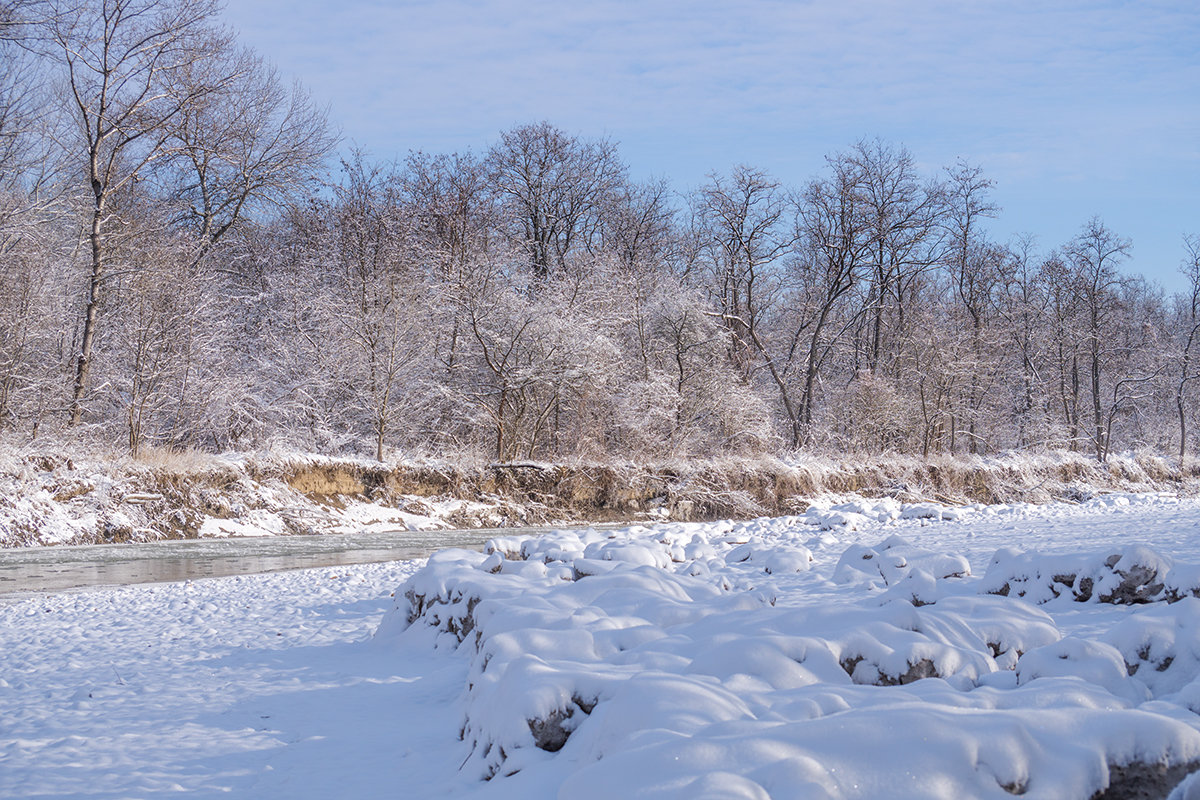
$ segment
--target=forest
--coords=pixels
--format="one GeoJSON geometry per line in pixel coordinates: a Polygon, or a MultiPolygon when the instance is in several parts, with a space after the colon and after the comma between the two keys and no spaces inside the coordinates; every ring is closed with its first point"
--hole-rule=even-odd
{"type": "Polygon", "coordinates": [[[1134,244],[1094,216],[1068,242],[992,241],[988,224],[1000,215],[986,171],[967,160],[924,172],[904,145],[869,137],[833,148],[802,185],[785,185],[754,165],[723,167],[693,191],[631,178],[617,142],[534,121],[500,132],[476,152],[411,152],[394,162],[355,150],[342,140],[326,110],[222,26],[213,0],[2,0],[0,21],[0,438],[95,443],[122,449],[251,450],[273,446],[378,459],[629,460],[809,452],[931,455],[1070,450],[1097,457],[1144,447],[1185,457],[1197,449],[1200,359],[1200,235],[1183,236],[1179,251],[1184,290],[1172,294],[1123,269],[1134,244]]]}

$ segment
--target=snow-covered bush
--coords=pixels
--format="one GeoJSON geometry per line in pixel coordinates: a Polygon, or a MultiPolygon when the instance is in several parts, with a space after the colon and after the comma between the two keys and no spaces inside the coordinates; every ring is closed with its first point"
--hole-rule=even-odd
{"type": "Polygon", "coordinates": [[[1061,597],[1081,602],[1096,602],[1116,604],[1139,604],[1161,599],[1177,599],[1195,592],[1197,569],[1190,566],[1174,567],[1171,560],[1146,547],[1131,545],[1117,550],[1086,554],[1046,555],[1009,548],[998,550],[992,559],[980,590],[994,594],[1018,597],[1037,603],[1044,603],[1061,597]]]}

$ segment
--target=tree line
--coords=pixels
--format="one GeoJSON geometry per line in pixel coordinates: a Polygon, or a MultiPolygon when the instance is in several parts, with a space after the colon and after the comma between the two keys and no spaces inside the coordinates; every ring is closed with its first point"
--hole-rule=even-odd
{"type": "Polygon", "coordinates": [[[818,451],[985,454],[1014,449],[1072,449],[1104,459],[1112,450],[1150,447],[1185,455],[1195,448],[1200,345],[1200,237],[1184,237],[1180,258],[1186,289],[1172,295],[1120,269],[1133,245],[1095,217],[1084,222],[1074,238],[1045,250],[1031,235],[1001,244],[988,236],[993,182],[966,160],[925,174],[904,147],[868,138],[831,154],[810,181],[786,187],[764,170],[739,165],[682,194],[663,180],[633,181],[614,141],[571,134],[545,121],[513,127],[480,153],[414,153],[389,164],[354,151],[329,173],[339,142],[324,111],[219,25],[213,0],[5,0],[0,11],[0,430],[18,436],[79,436],[123,445],[247,449],[276,442],[324,452],[513,459],[628,458],[818,451]]]}

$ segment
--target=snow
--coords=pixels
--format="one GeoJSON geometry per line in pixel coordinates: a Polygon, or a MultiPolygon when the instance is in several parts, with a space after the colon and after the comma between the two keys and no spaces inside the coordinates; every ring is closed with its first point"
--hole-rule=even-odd
{"type": "Polygon", "coordinates": [[[287,533],[286,526],[279,517],[261,510],[252,510],[244,513],[242,519],[229,519],[209,518],[204,520],[199,529],[199,538],[216,538],[283,535],[287,533]]]}
{"type": "MultiPolygon", "coordinates": [[[[496,538],[484,552],[444,550],[425,562],[400,562],[42,596],[0,605],[0,797],[282,797],[659,798],[950,798],[973,797],[1087,798],[1141,765],[1169,772],[1176,784],[1200,762],[1200,503],[1157,494],[1098,498],[1078,505],[941,507],[848,497],[801,516],[743,522],[677,523],[496,538]]],[[[1180,799],[1198,795],[1195,777],[1175,792],[1180,799]]]]}

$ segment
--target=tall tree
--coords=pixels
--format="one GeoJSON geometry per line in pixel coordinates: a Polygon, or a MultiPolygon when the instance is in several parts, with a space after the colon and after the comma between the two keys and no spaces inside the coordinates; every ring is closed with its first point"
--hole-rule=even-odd
{"type": "MultiPolygon", "coordinates": [[[[778,298],[779,286],[778,263],[790,250],[794,240],[792,227],[786,219],[790,206],[780,184],[765,172],[745,165],[738,165],[728,177],[713,174],[695,197],[696,236],[709,272],[709,288],[721,322],[730,333],[730,361],[747,382],[761,356],[770,371],[776,368],[761,338],[761,324],[764,316],[778,298]]],[[[791,402],[785,393],[785,403],[791,402]]]]}
{"type": "Polygon", "coordinates": [[[1005,339],[1012,345],[1015,359],[1019,359],[1020,383],[1011,390],[1015,398],[1013,413],[1016,423],[1015,447],[1024,448],[1035,442],[1045,443],[1049,440],[1045,416],[1038,400],[1044,391],[1041,367],[1043,362],[1050,298],[1043,272],[1039,267],[1034,239],[1027,235],[1018,238],[1009,246],[1001,267],[1001,285],[998,312],[1003,323],[1005,339]]]}
{"type": "Polygon", "coordinates": [[[58,372],[62,362],[50,344],[54,341],[61,311],[58,292],[71,226],[55,177],[55,162],[51,156],[52,116],[46,111],[46,81],[34,51],[36,24],[46,10],[41,0],[10,0],[0,3],[0,430],[17,427],[23,413],[32,417],[32,429],[36,435],[42,407],[59,402],[53,387],[62,380],[58,372]]]}
{"type": "Polygon", "coordinates": [[[341,293],[334,308],[340,335],[348,344],[345,368],[356,384],[351,403],[362,415],[373,440],[375,460],[383,460],[385,448],[401,410],[418,407],[424,354],[429,340],[422,335],[421,300],[425,294],[411,233],[411,220],[400,213],[395,177],[376,166],[368,165],[359,153],[344,166],[345,179],[335,190],[335,233],[334,250],[341,293]]]}
{"type": "Polygon", "coordinates": [[[1180,270],[1189,284],[1182,298],[1182,324],[1178,379],[1175,388],[1174,397],[1179,425],[1179,456],[1181,461],[1185,458],[1187,449],[1187,395],[1191,383],[1200,378],[1200,374],[1195,365],[1195,350],[1200,334],[1200,235],[1185,236],[1184,245],[1186,254],[1180,270]]]}
{"type": "Polygon", "coordinates": [[[173,125],[189,107],[227,82],[231,76],[213,76],[212,80],[196,84],[186,79],[193,65],[223,46],[227,36],[212,27],[219,6],[211,0],[55,0],[44,34],[46,52],[62,69],[62,94],[74,131],[64,143],[66,154],[86,180],[90,206],[86,237],[89,253],[89,272],[69,416],[71,426],[80,423],[86,396],[103,286],[110,269],[109,252],[119,227],[112,224],[112,198],[135,183],[151,165],[172,152],[173,125]]]}
{"type": "Polygon", "coordinates": [[[198,263],[252,211],[270,212],[304,196],[307,188],[318,178],[337,141],[330,129],[325,110],[317,107],[300,84],[286,85],[274,69],[249,50],[238,48],[229,40],[213,39],[205,43],[205,58],[187,63],[164,77],[175,96],[189,99],[172,119],[165,121],[162,147],[171,154],[163,172],[164,194],[177,202],[178,222],[196,240],[193,262],[198,263]]]}
{"type": "Polygon", "coordinates": [[[526,251],[535,276],[543,280],[555,270],[565,269],[571,256],[579,250],[590,251],[601,241],[603,215],[625,180],[626,169],[618,158],[616,145],[607,139],[583,140],[568,134],[546,121],[503,132],[487,158],[493,184],[503,201],[509,221],[508,232],[526,251]]]}
{"type": "Polygon", "coordinates": [[[992,303],[994,292],[999,283],[1003,255],[999,248],[989,245],[982,229],[982,220],[995,216],[999,208],[988,199],[993,182],[985,177],[981,168],[961,161],[946,170],[944,224],[948,230],[947,265],[951,274],[956,296],[970,319],[970,350],[973,363],[969,371],[966,404],[966,432],[969,453],[977,453],[982,443],[982,437],[977,429],[983,400],[981,388],[982,373],[989,361],[984,355],[986,315],[992,303]]]}
{"type": "Polygon", "coordinates": [[[861,182],[855,161],[843,154],[826,159],[832,173],[826,178],[811,181],[801,196],[798,218],[800,254],[793,267],[795,286],[790,304],[796,319],[792,341],[805,341],[804,377],[798,417],[792,420],[793,447],[812,438],[817,382],[823,363],[841,336],[826,336],[838,305],[863,278],[872,242],[868,235],[864,204],[859,190],[861,182]]]}
{"type": "Polygon", "coordinates": [[[904,331],[907,295],[921,273],[937,262],[937,252],[934,246],[938,231],[938,215],[942,208],[941,188],[933,183],[922,187],[913,157],[906,148],[895,148],[877,139],[857,143],[848,154],[857,168],[860,195],[866,208],[866,220],[872,243],[872,279],[867,297],[870,310],[865,366],[871,371],[878,369],[882,357],[889,309],[894,313],[894,323],[897,334],[904,331]]]}
{"type": "Polygon", "coordinates": [[[1102,404],[1102,378],[1106,366],[1105,357],[1109,350],[1108,335],[1120,302],[1119,289],[1123,280],[1117,268],[1128,256],[1132,244],[1106,227],[1098,217],[1093,217],[1085,224],[1080,232],[1064,249],[1070,265],[1073,288],[1078,294],[1082,307],[1093,425],[1091,437],[1095,454],[1099,460],[1105,460],[1109,447],[1102,404]]]}

